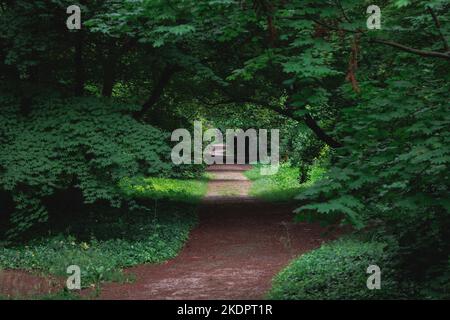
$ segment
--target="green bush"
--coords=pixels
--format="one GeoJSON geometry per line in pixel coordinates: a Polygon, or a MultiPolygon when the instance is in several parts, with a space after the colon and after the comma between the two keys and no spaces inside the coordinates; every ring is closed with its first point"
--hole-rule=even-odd
{"type": "Polygon", "coordinates": [[[8,235],[12,237],[30,228],[34,223],[46,221],[48,217],[48,208],[43,204],[42,199],[53,195],[57,191],[75,187],[82,191],[84,203],[93,203],[99,200],[107,201],[113,206],[119,207],[123,201],[122,192],[118,184],[121,179],[138,175],[170,176],[172,167],[167,134],[153,127],[139,122],[127,114],[138,107],[96,98],[77,98],[67,99],[55,98],[48,95],[35,98],[30,113],[24,116],[18,102],[10,95],[0,95],[1,107],[0,115],[0,192],[10,194],[16,206],[10,218],[11,226],[8,235]]]}
{"type": "Polygon", "coordinates": [[[307,174],[308,169],[315,163],[317,158],[319,157],[324,146],[324,143],[317,139],[315,135],[302,123],[299,123],[295,121],[286,121],[284,125],[280,129],[280,154],[282,159],[284,158],[289,160],[292,165],[298,167],[307,174]]]}
{"type": "Polygon", "coordinates": [[[140,198],[163,199],[184,202],[191,202],[195,203],[202,199],[202,198],[206,192],[207,184],[207,177],[206,176],[197,180],[186,180],[166,178],[157,178],[153,177],[147,178],[127,178],[121,181],[120,185],[126,195],[133,198],[140,198]]]}
{"type": "Polygon", "coordinates": [[[274,279],[273,286],[268,295],[270,299],[302,300],[317,299],[379,299],[400,298],[405,297],[400,292],[395,272],[395,263],[390,253],[386,251],[386,244],[379,242],[363,242],[351,239],[345,239],[326,244],[320,248],[305,254],[295,260],[279,274],[274,279]],[[367,285],[367,278],[371,275],[366,273],[369,265],[378,265],[381,270],[381,289],[368,290],[367,285]]]}
{"type": "Polygon", "coordinates": [[[315,216],[322,220],[325,215],[331,221],[348,223],[359,229],[371,228],[381,237],[395,238],[399,246],[396,254],[402,262],[402,271],[408,279],[423,287],[429,287],[425,282],[440,283],[433,286],[437,291],[429,296],[448,295],[440,284],[448,275],[448,261],[450,257],[450,177],[449,173],[450,151],[447,144],[450,140],[448,102],[450,98],[448,76],[441,71],[445,68],[443,62],[432,64],[420,61],[417,68],[426,71],[421,78],[399,66],[392,71],[396,73],[382,83],[372,82],[361,82],[362,95],[358,97],[358,106],[346,108],[336,130],[344,145],[336,150],[335,161],[322,179],[308,189],[302,191],[298,198],[304,204],[297,210],[299,217],[308,218],[315,216]]]}
{"type": "Polygon", "coordinates": [[[307,174],[309,175],[309,180],[304,183],[300,183],[299,178],[301,170],[297,167],[292,166],[289,162],[287,162],[280,165],[278,172],[273,175],[261,175],[260,172],[262,165],[253,165],[252,169],[245,172],[244,174],[253,182],[250,191],[250,195],[264,199],[268,201],[290,201],[294,199],[301,190],[309,186],[322,176],[325,170],[320,165],[316,164],[311,168],[307,174]]]}
{"type": "Polygon", "coordinates": [[[69,265],[78,265],[81,270],[82,287],[86,287],[105,281],[121,281],[126,279],[121,272],[122,268],[145,263],[158,263],[174,257],[182,247],[187,239],[190,230],[196,222],[195,205],[183,205],[172,203],[160,203],[157,208],[152,208],[146,211],[132,211],[124,212],[118,209],[112,210],[108,207],[104,208],[102,212],[96,209],[70,221],[61,217],[64,223],[59,226],[55,224],[54,229],[50,233],[26,243],[10,247],[0,247],[0,269],[19,269],[67,277],[66,270],[69,265]]]}

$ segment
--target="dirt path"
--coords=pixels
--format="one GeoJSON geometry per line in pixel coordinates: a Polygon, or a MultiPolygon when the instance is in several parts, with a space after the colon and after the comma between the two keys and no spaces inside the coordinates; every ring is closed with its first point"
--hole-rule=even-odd
{"type": "Polygon", "coordinates": [[[13,298],[18,299],[36,296],[40,296],[58,292],[64,289],[64,279],[50,276],[40,276],[21,270],[0,270],[0,297],[5,298],[13,298]]]}
{"type": "Polygon", "coordinates": [[[189,240],[180,254],[175,258],[163,264],[157,265],[142,265],[126,270],[136,275],[136,281],[131,284],[108,284],[103,287],[100,299],[262,299],[270,288],[272,277],[295,256],[319,246],[325,240],[321,235],[324,230],[316,224],[293,223],[292,205],[268,204],[249,197],[248,192],[251,184],[242,173],[250,167],[235,165],[217,165],[209,168],[214,178],[209,185],[208,192],[199,213],[200,223],[192,232],[189,240]]]}

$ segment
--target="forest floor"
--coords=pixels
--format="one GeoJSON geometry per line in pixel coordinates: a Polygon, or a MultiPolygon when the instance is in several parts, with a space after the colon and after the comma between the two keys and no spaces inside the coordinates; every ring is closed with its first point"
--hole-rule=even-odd
{"type": "Polygon", "coordinates": [[[287,204],[272,204],[247,196],[251,183],[242,173],[251,166],[233,165],[213,165],[208,170],[213,179],[209,182],[207,194],[199,211],[199,224],[191,233],[188,242],[177,257],[160,265],[142,265],[125,270],[136,276],[136,281],[129,284],[109,283],[102,286],[100,299],[263,299],[271,286],[271,279],[296,256],[320,246],[324,241],[335,238],[336,234],[322,235],[326,231],[317,224],[303,223],[294,223],[292,211],[295,206],[287,204]]]}
{"type": "MultiPolygon", "coordinates": [[[[320,246],[323,242],[336,238],[340,232],[328,233],[324,235],[327,230],[314,223],[297,223],[293,221],[293,211],[295,205],[284,203],[271,203],[249,196],[249,190],[252,183],[243,173],[252,167],[241,165],[214,165],[207,169],[211,177],[206,195],[199,209],[199,224],[191,231],[189,239],[180,253],[173,259],[161,264],[146,264],[126,269],[126,273],[132,274],[135,279],[132,283],[103,283],[97,298],[102,299],[263,299],[270,288],[272,278],[295,257],[320,246]]],[[[44,278],[20,271],[8,270],[0,273],[1,294],[11,297],[15,293],[26,296],[54,292],[62,289],[66,279],[44,278]]],[[[92,298],[92,290],[87,289],[82,291],[84,298],[92,298]]]]}

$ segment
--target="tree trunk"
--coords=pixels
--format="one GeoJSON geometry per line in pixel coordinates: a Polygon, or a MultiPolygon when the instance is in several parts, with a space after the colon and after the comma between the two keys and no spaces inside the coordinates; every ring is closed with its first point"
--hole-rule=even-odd
{"type": "Polygon", "coordinates": [[[137,119],[141,119],[143,115],[153,107],[160,99],[165,89],[169,83],[172,77],[179,69],[179,67],[172,65],[166,65],[164,69],[161,74],[159,79],[155,85],[149,98],[145,102],[142,106],[140,111],[134,113],[134,117],[137,119]]]}
{"type": "Polygon", "coordinates": [[[312,117],[310,114],[306,114],[303,118],[303,119],[305,123],[315,134],[319,139],[320,140],[324,142],[328,145],[333,148],[337,148],[342,147],[342,144],[334,139],[325,132],[317,123],[312,117]]]}
{"type": "Polygon", "coordinates": [[[272,110],[280,114],[300,122],[304,122],[315,134],[317,138],[328,145],[333,148],[337,148],[342,147],[341,143],[330,136],[321,128],[313,117],[308,113],[303,116],[295,116],[292,111],[288,108],[284,109],[276,108],[269,108],[272,110]]]}
{"type": "Polygon", "coordinates": [[[75,85],[74,92],[76,96],[80,96],[84,94],[85,75],[83,55],[84,35],[82,31],[78,31],[76,35],[75,52],[74,58],[75,70],[75,85]]]}
{"type": "Polygon", "coordinates": [[[102,96],[107,97],[111,97],[115,81],[116,71],[116,67],[117,61],[118,59],[116,54],[110,54],[110,56],[106,59],[103,67],[104,71],[103,77],[102,96]]]}
{"type": "Polygon", "coordinates": [[[136,42],[135,39],[127,39],[121,47],[117,48],[115,44],[110,47],[109,53],[108,57],[104,60],[103,71],[103,77],[102,96],[107,97],[111,97],[116,80],[117,66],[122,55],[123,55],[134,46],[136,42]]]}

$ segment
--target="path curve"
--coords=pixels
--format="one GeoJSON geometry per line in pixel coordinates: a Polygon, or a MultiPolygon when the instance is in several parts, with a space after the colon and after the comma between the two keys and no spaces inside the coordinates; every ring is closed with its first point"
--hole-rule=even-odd
{"type": "Polygon", "coordinates": [[[251,184],[242,173],[250,166],[232,165],[214,165],[207,170],[213,175],[213,180],[209,183],[207,195],[199,211],[199,224],[191,233],[188,241],[178,256],[166,263],[155,265],[142,265],[125,270],[136,275],[136,281],[131,284],[110,283],[103,286],[99,299],[263,299],[270,288],[272,279],[292,258],[317,247],[326,240],[322,234],[325,230],[317,224],[293,222],[292,205],[269,204],[249,197],[248,192],[251,184]]]}

